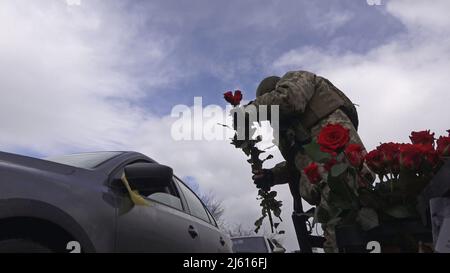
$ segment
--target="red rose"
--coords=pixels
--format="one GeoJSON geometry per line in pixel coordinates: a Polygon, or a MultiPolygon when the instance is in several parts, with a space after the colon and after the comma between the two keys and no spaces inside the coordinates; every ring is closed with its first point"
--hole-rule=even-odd
{"type": "Polygon", "coordinates": [[[337,160],[335,158],[331,158],[333,159],[327,160],[329,161],[324,164],[324,169],[328,172],[330,172],[331,168],[337,163],[337,160]]]}
{"type": "Polygon", "coordinates": [[[235,90],[234,97],[234,101],[236,105],[240,104],[240,100],[241,102],[243,95],[242,97],[242,92],[239,90],[235,90]]]}
{"type": "Polygon", "coordinates": [[[434,137],[434,133],[430,133],[430,130],[425,130],[427,131],[421,131],[415,132],[414,130],[411,134],[410,138],[412,143],[415,144],[421,144],[434,146],[434,142],[435,138],[434,137]]]}
{"type": "Polygon", "coordinates": [[[385,164],[390,164],[394,162],[397,158],[398,159],[399,154],[399,150],[400,144],[396,143],[388,142],[390,143],[383,143],[377,147],[377,151],[378,150],[382,153],[383,157],[383,160],[387,163],[385,164]]]}
{"type": "Polygon", "coordinates": [[[317,142],[320,146],[321,151],[330,153],[335,154],[341,149],[348,143],[350,138],[349,135],[349,129],[346,128],[339,124],[328,124],[321,130],[317,138],[317,142]]]}
{"type": "Polygon", "coordinates": [[[399,150],[400,144],[396,143],[388,142],[390,143],[383,143],[377,147],[377,149],[382,155],[384,163],[384,165],[390,169],[393,174],[398,174],[400,171],[400,165],[399,158],[400,152],[399,150]]]}
{"type": "Polygon", "coordinates": [[[228,91],[224,93],[224,99],[232,105],[235,106],[239,105],[241,100],[242,100],[242,92],[239,90],[235,90],[234,95],[233,94],[231,91],[228,91]]]}
{"type": "Polygon", "coordinates": [[[382,175],[386,173],[384,166],[383,153],[376,149],[371,151],[365,156],[365,160],[367,164],[368,167],[374,172],[380,175],[382,175]]]}
{"type": "Polygon", "coordinates": [[[426,145],[422,144],[417,147],[420,151],[422,158],[422,166],[420,166],[420,171],[427,171],[436,169],[437,168],[441,160],[439,156],[439,153],[430,145],[426,145]]]}
{"type": "Polygon", "coordinates": [[[224,99],[231,104],[233,101],[234,97],[232,91],[228,91],[224,93],[224,99]]]}
{"type": "Polygon", "coordinates": [[[311,184],[316,184],[321,181],[322,178],[319,172],[318,165],[314,162],[313,162],[304,168],[304,172],[306,175],[308,179],[311,184]]]}
{"type": "Polygon", "coordinates": [[[362,165],[364,156],[362,147],[358,144],[350,144],[346,147],[345,152],[345,154],[349,162],[353,167],[360,168],[362,165]]]}
{"type": "Polygon", "coordinates": [[[400,163],[402,167],[415,171],[419,170],[428,150],[429,151],[433,149],[429,145],[417,144],[402,144],[399,149],[400,151],[400,163]]]}
{"type": "Polygon", "coordinates": [[[437,152],[442,156],[450,156],[450,133],[449,131],[449,136],[446,137],[441,135],[437,141],[437,152]]]}
{"type": "Polygon", "coordinates": [[[436,150],[432,149],[426,152],[426,162],[429,167],[433,170],[434,170],[438,167],[440,162],[441,162],[441,159],[438,152],[436,150]]]}

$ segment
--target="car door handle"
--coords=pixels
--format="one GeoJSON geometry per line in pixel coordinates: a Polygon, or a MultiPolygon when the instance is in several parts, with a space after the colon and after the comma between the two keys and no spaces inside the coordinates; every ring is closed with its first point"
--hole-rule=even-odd
{"type": "Polygon", "coordinates": [[[188,233],[190,234],[192,238],[194,238],[198,236],[198,234],[195,228],[191,225],[190,225],[188,229],[188,233]]]}
{"type": "Polygon", "coordinates": [[[221,236],[220,238],[220,242],[222,246],[224,246],[226,242],[225,241],[221,236]]]}

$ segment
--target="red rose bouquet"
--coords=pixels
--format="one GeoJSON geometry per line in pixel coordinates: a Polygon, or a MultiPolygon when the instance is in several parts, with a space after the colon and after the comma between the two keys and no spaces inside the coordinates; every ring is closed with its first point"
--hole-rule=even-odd
{"type": "MultiPolygon", "coordinates": [[[[262,171],[264,162],[274,156],[268,155],[265,159],[260,159],[260,155],[265,153],[256,146],[262,139],[261,136],[253,137],[255,131],[247,119],[242,125],[246,128],[239,128],[239,123],[237,119],[240,117],[244,119],[246,114],[243,107],[238,107],[243,96],[241,90],[236,90],[235,92],[227,91],[224,95],[224,99],[234,107],[232,111],[233,119],[233,129],[236,131],[231,143],[237,148],[242,150],[249,158],[247,162],[251,164],[252,172],[256,174],[262,171]]],[[[256,227],[255,232],[257,233],[262,225],[264,219],[268,216],[272,232],[276,232],[283,235],[284,231],[276,231],[279,223],[274,222],[273,215],[281,221],[281,211],[282,201],[276,200],[277,192],[266,189],[258,189],[258,195],[257,200],[260,200],[260,203],[262,216],[256,220],[255,225],[256,227]]]]}
{"type": "Polygon", "coordinates": [[[365,204],[360,198],[362,192],[369,189],[372,179],[365,174],[363,170],[365,154],[364,150],[359,144],[350,142],[350,137],[348,129],[339,124],[328,124],[321,131],[317,137],[309,144],[304,146],[305,153],[314,161],[303,170],[309,182],[313,184],[321,193],[321,202],[316,208],[314,217],[314,221],[324,224],[330,227],[335,226],[339,224],[352,223],[356,222],[366,229],[372,228],[378,224],[378,218],[375,210],[365,204]]]}
{"type": "Polygon", "coordinates": [[[367,165],[378,177],[378,183],[375,184],[372,194],[373,200],[377,200],[371,204],[378,210],[380,217],[387,219],[392,218],[415,218],[419,216],[416,208],[418,196],[443,164],[443,159],[447,154],[450,146],[449,137],[441,136],[435,144],[434,132],[426,131],[412,132],[410,136],[411,143],[383,143],[368,153],[365,157],[365,161],[367,165]]]}
{"type": "Polygon", "coordinates": [[[330,226],[341,224],[359,224],[364,231],[376,226],[381,222],[386,220],[404,218],[418,218],[419,216],[416,208],[418,196],[441,166],[444,158],[450,156],[450,136],[440,136],[435,143],[434,133],[428,131],[412,132],[410,138],[412,143],[382,143],[375,149],[366,154],[360,145],[350,142],[349,130],[338,124],[328,124],[321,131],[316,139],[304,147],[305,151],[314,161],[303,170],[310,183],[319,189],[322,194],[322,199],[315,211],[315,221],[330,226]],[[378,176],[378,181],[375,180],[371,172],[378,176]]]}

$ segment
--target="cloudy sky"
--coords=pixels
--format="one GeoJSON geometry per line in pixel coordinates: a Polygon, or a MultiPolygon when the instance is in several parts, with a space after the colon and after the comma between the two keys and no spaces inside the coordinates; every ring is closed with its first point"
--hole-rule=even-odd
{"type": "MultiPolygon", "coordinates": [[[[225,107],[222,97],[224,91],[238,88],[244,91],[245,98],[251,100],[258,82],[267,75],[283,75],[286,71],[299,69],[312,71],[329,79],[345,92],[359,107],[361,137],[369,150],[382,141],[406,141],[411,130],[430,129],[439,135],[450,128],[450,16],[450,0],[382,0],[379,6],[368,5],[365,0],[325,0],[321,1],[291,0],[276,1],[260,0],[201,1],[51,0],[0,0],[0,150],[39,157],[68,153],[98,150],[136,150],[173,167],[178,175],[186,178],[202,192],[212,191],[224,202],[226,219],[231,223],[240,223],[251,228],[259,210],[249,168],[242,153],[223,140],[174,141],[170,133],[174,118],[170,116],[173,106],[180,104],[192,106],[195,96],[202,96],[204,106],[214,104],[225,107]]],[[[290,220],[291,202],[287,186],[279,186],[280,198],[285,201],[282,228],[287,231],[285,243],[289,250],[298,248],[290,220]]],[[[282,159],[275,150],[276,158],[267,163],[268,168],[282,159]]]]}

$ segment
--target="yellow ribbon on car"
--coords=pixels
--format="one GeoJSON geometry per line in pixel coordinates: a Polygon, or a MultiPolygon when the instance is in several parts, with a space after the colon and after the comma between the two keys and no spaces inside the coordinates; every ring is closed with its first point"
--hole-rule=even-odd
{"type": "Polygon", "coordinates": [[[150,202],[142,197],[137,190],[133,191],[131,188],[124,172],[122,175],[121,180],[122,182],[125,186],[132,201],[135,205],[148,206],[150,205],[150,202]]]}

